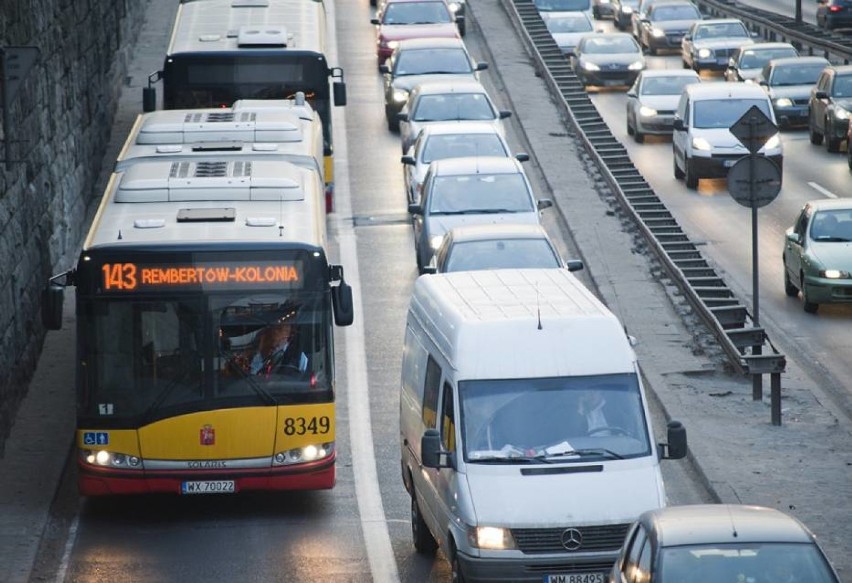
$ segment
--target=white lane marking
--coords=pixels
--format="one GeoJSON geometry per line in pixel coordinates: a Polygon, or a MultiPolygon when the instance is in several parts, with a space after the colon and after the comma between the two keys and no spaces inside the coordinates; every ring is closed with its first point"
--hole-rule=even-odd
{"type": "MultiPolygon", "coordinates": [[[[341,262],[344,266],[348,282],[353,288],[355,319],[353,324],[345,329],[348,410],[353,472],[361,525],[373,583],[398,583],[399,579],[379,487],[372,436],[370,403],[365,348],[364,313],[360,293],[361,287],[357,251],[357,242],[352,221],[351,193],[348,166],[345,108],[333,108],[335,173],[334,218],[338,235],[341,262]]],[[[330,41],[332,58],[337,62],[335,2],[329,2],[330,41]]]]}
{"type": "Polygon", "coordinates": [[[806,183],[812,188],[816,190],[825,196],[829,198],[835,199],[839,196],[826,189],[817,183],[813,182],[806,183]]]}
{"type": "Polygon", "coordinates": [[[77,535],[79,524],[79,510],[75,515],[70,526],[63,555],[59,565],[55,579],[56,583],[64,583],[67,573],[73,548],[76,542],[77,535]]]}

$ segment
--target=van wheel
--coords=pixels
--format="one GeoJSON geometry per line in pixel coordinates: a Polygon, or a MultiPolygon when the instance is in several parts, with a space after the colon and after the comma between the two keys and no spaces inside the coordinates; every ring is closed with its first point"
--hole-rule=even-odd
{"type": "Polygon", "coordinates": [[[696,176],[692,160],[686,157],[685,162],[685,170],[684,175],[686,187],[693,190],[698,188],[699,178],[696,176]]]}
{"type": "Polygon", "coordinates": [[[684,177],[684,173],[680,169],[677,164],[676,158],[673,155],[673,167],[674,177],[677,179],[683,179],[684,177]]]}
{"type": "Polygon", "coordinates": [[[465,583],[465,578],[461,568],[459,555],[453,543],[451,551],[451,557],[450,561],[451,565],[451,581],[454,583],[465,583]]]}
{"type": "Polygon", "coordinates": [[[419,554],[431,555],[435,553],[438,545],[428,528],[421,515],[415,493],[412,489],[411,502],[411,518],[412,536],[415,549],[419,554]]]}

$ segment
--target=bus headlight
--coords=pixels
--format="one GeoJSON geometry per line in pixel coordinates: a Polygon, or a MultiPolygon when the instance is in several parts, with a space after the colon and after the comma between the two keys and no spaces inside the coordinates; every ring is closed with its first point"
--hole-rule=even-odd
{"type": "Polygon", "coordinates": [[[105,450],[80,450],[80,456],[86,464],[95,466],[116,468],[141,469],[142,461],[139,457],[105,450]]]}
{"type": "Polygon", "coordinates": [[[280,466],[311,462],[323,459],[329,457],[334,451],[334,442],[326,442],[328,443],[312,444],[282,452],[276,453],[273,458],[273,465],[280,466]]]}
{"type": "Polygon", "coordinates": [[[505,528],[488,526],[482,526],[478,527],[472,527],[468,529],[469,537],[469,542],[472,546],[480,549],[493,550],[502,550],[515,549],[516,546],[510,530],[505,528]]]}
{"type": "Polygon", "coordinates": [[[408,101],[409,92],[405,90],[399,89],[394,89],[393,94],[393,100],[398,103],[402,103],[408,101]]]}

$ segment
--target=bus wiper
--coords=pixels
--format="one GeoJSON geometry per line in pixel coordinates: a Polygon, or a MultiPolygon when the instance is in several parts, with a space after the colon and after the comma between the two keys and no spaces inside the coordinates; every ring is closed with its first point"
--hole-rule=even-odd
{"type": "MultiPolygon", "coordinates": [[[[241,378],[247,381],[248,386],[270,405],[277,405],[278,403],[275,397],[258,384],[253,375],[248,374],[241,366],[232,366],[231,369],[237,371],[241,378]]],[[[226,361],[230,362],[230,356],[220,351],[218,356],[224,357],[226,361]]]]}
{"type": "Polygon", "coordinates": [[[184,369],[180,375],[169,383],[156,397],[150,407],[145,412],[143,416],[144,419],[149,419],[153,416],[154,412],[158,410],[160,406],[170,395],[173,391],[189,374],[189,369],[184,369]]]}

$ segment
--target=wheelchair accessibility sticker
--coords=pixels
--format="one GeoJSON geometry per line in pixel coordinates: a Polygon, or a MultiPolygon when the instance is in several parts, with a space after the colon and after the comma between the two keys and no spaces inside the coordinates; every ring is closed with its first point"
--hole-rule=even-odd
{"type": "Polygon", "coordinates": [[[83,444],[87,446],[102,445],[109,445],[109,436],[108,432],[83,432],[83,444]]]}

